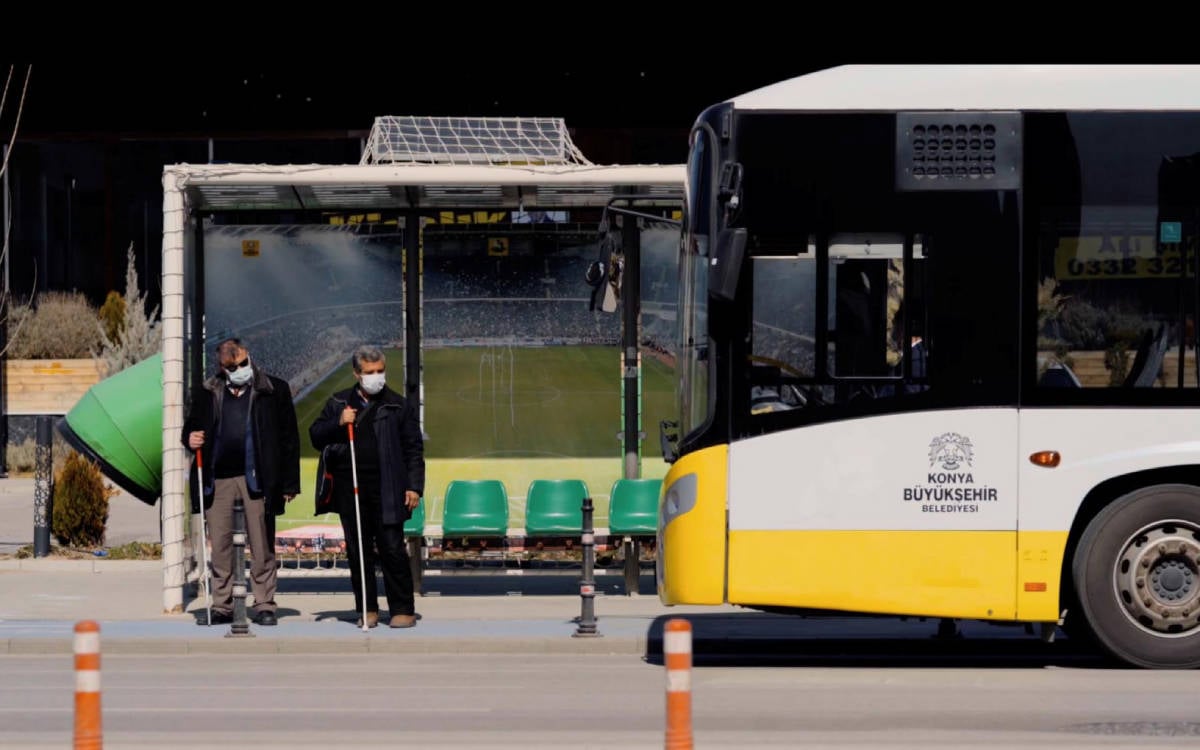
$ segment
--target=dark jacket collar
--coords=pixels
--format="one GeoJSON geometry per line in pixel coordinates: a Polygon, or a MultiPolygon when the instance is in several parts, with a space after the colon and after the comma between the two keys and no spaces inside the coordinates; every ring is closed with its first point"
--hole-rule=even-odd
{"type": "MultiPolygon", "coordinates": [[[[398,405],[404,403],[404,397],[385,384],[384,390],[372,400],[379,404],[398,405]]],[[[345,403],[349,401],[351,397],[355,395],[358,388],[357,384],[347,389],[333,394],[333,399],[340,403],[345,403]]]]}

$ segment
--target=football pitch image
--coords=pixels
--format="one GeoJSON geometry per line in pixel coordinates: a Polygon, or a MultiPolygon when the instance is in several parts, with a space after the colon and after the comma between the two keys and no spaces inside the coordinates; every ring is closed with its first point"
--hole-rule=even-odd
{"type": "MultiPolygon", "coordinates": [[[[501,345],[427,349],[424,353],[424,419],[427,472],[425,495],[427,523],[440,523],[442,498],[449,482],[455,479],[501,479],[510,497],[510,527],[523,524],[524,494],[533,479],[583,479],[596,505],[596,525],[607,522],[607,499],[612,483],[622,475],[621,361],[618,346],[515,346],[501,345]]],[[[308,429],[331,394],[355,383],[348,360],[296,403],[302,450],[302,492],[279,520],[281,530],[316,521],[336,523],[336,514],[313,518],[313,484],[317,453],[308,439],[308,429]]],[[[659,420],[669,419],[674,407],[671,369],[650,356],[642,357],[642,477],[662,477],[666,472],[658,440],[659,420]]],[[[393,390],[403,391],[403,351],[386,350],[388,381],[393,390]]]]}

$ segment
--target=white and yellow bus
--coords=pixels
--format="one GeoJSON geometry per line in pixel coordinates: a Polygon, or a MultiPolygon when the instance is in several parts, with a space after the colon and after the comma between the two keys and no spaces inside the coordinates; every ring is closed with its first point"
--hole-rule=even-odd
{"type": "Polygon", "coordinates": [[[1200,224],[1200,66],[846,66],[788,80],[715,105],[699,115],[691,136],[686,207],[680,253],[677,366],[680,394],[678,433],[663,438],[671,465],[659,509],[658,594],[665,604],[734,604],[771,609],[822,610],[1033,623],[1089,634],[1119,659],[1148,668],[1200,666],[1200,388],[1196,387],[1200,280],[1195,261],[1200,224]]]}

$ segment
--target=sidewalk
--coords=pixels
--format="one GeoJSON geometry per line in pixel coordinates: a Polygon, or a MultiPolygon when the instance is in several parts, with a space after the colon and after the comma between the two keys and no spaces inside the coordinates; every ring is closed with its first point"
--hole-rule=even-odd
{"type": "MultiPolygon", "coordinates": [[[[281,569],[276,599],[280,624],[274,627],[249,626],[254,637],[227,638],[230,625],[205,626],[205,604],[190,585],[185,589],[186,613],[173,615],[162,614],[162,561],[75,560],[52,558],[0,559],[0,653],[70,653],[75,622],[87,619],[99,621],[105,653],[296,652],[391,652],[600,653],[645,654],[650,640],[660,638],[662,619],[686,612],[713,614],[743,611],[732,607],[673,608],[662,605],[653,592],[653,576],[642,574],[640,595],[625,596],[620,575],[597,575],[595,607],[599,637],[574,638],[581,609],[577,571],[518,575],[427,574],[416,608],[423,618],[415,629],[393,630],[382,625],[365,633],[353,625],[357,618],[348,575],[313,575],[306,571],[281,569]]],[[[33,541],[33,478],[0,479],[0,553],[11,553],[33,541]]],[[[159,540],[159,510],[122,493],[111,499],[106,543],[110,545],[159,540]]]]}
{"type": "Polygon", "coordinates": [[[85,618],[99,621],[105,653],[161,653],[254,652],[259,653],[330,652],[521,653],[615,653],[644,656],[651,641],[661,639],[661,621],[667,617],[687,613],[741,612],[731,607],[674,608],[663,606],[655,596],[618,594],[620,580],[598,581],[598,589],[614,591],[594,599],[599,637],[575,638],[582,603],[579,595],[524,593],[578,586],[574,576],[445,576],[426,579],[427,595],[417,597],[417,609],[423,618],[415,629],[393,630],[382,625],[365,633],[353,625],[357,617],[348,577],[310,578],[280,577],[277,603],[279,624],[274,627],[249,626],[254,638],[227,638],[230,625],[204,626],[204,600],[190,599],[185,615],[161,615],[161,570],[158,561],[58,560],[0,560],[0,653],[70,653],[74,623],[85,618]],[[478,594],[446,595],[447,590],[474,591],[478,594]]]}

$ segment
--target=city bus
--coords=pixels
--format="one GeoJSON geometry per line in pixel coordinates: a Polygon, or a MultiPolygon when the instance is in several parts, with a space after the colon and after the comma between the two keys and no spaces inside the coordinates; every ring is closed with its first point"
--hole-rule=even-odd
{"type": "Polygon", "coordinates": [[[829,611],[1036,624],[1049,640],[1061,625],[1071,636],[1089,637],[1121,661],[1151,669],[1200,666],[1200,392],[1197,365],[1200,278],[1195,263],[1200,220],[1200,66],[841,66],[788,80],[716,104],[700,114],[692,130],[679,258],[676,369],[680,412],[661,435],[669,467],[660,501],[656,571],[659,598],[666,604],[733,604],[773,611],[829,611]]]}

